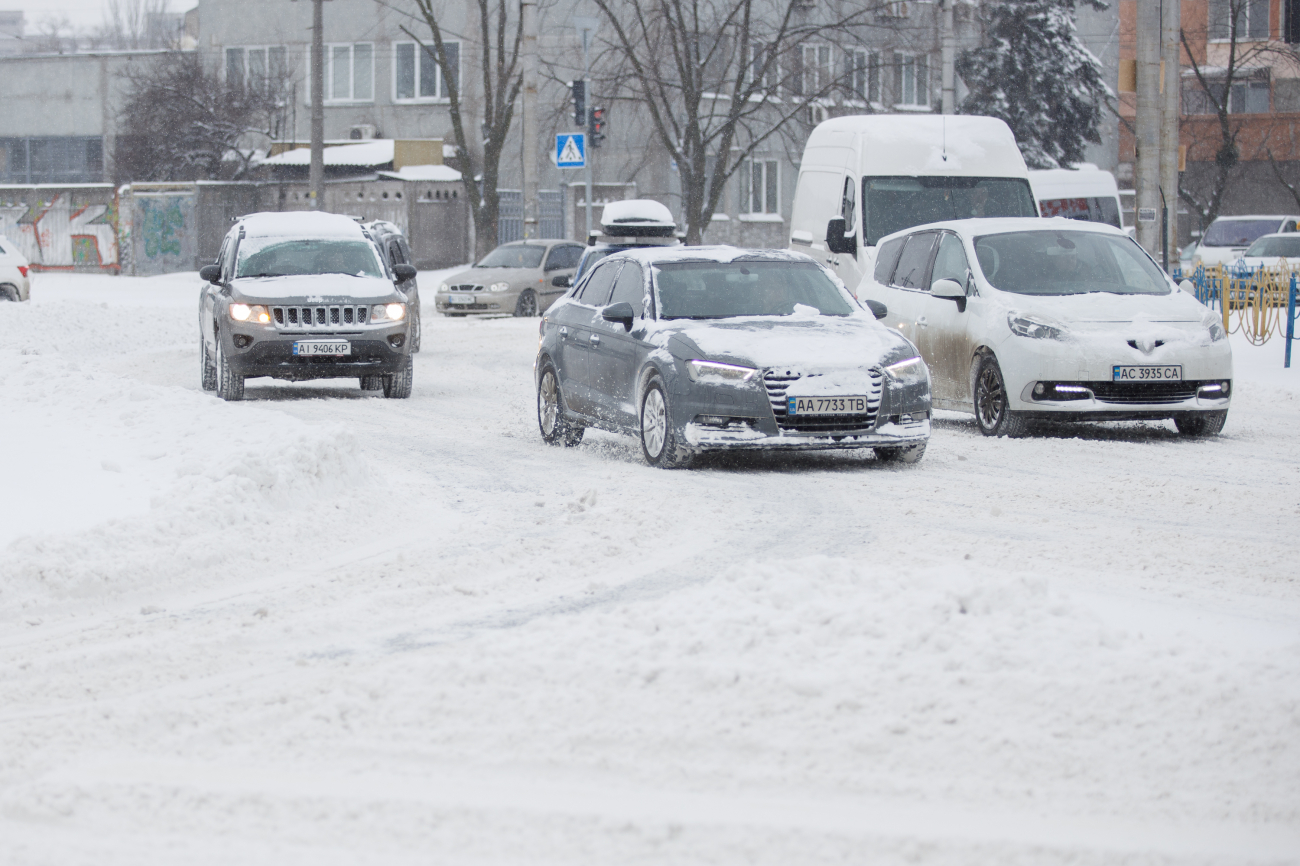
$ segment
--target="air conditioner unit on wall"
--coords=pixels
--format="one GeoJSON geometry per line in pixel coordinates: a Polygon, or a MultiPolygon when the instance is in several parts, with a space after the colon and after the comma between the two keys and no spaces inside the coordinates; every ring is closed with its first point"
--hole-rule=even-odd
{"type": "Polygon", "coordinates": [[[376,126],[372,124],[359,124],[351,127],[349,134],[349,139],[354,140],[367,140],[376,138],[377,132],[376,126]]]}

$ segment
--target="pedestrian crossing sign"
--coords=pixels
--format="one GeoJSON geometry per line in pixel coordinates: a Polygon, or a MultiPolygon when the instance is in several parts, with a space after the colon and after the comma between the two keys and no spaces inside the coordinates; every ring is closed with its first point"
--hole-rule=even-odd
{"type": "Polygon", "coordinates": [[[581,133],[556,134],[556,165],[561,168],[585,168],[585,134],[581,133]]]}

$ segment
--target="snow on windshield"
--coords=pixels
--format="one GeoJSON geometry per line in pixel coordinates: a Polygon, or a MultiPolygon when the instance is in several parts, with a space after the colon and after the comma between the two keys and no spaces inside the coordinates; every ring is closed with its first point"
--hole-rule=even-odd
{"type": "Polygon", "coordinates": [[[518,244],[499,246],[474,266],[480,268],[535,268],[540,267],[545,248],[541,246],[518,244]]]}
{"type": "Polygon", "coordinates": [[[823,315],[847,316],[853,310],[838,289],[815,263],[776,261],[744,261],[727,263],[703,261],[660,262],[656,270],[661,318],[711,319],[744,316],[788,316],[796,313],[796,306],[814,309],[823,315]]]}
{"type": "Polygon", "coordinates": [[[1168,295],[1171,290],[1161,271],[1145,255],[1133,240],[1128,237],[1090,232],[1058,231],[1029,231],[976,237],[974,244],[979,266],[989,283],[999,290],[1026,295],[1064,295],[1092,293],[1168,295]]]}
{"type": "Polygon", "coordinates": [[[361,240],[347,240],[327,238],[314,238],[252,237],[240,242],[237,277],[268,277],[336,273],[347,274],[359,277],[382,277],[384,272],[370,244],[361,240]]]}

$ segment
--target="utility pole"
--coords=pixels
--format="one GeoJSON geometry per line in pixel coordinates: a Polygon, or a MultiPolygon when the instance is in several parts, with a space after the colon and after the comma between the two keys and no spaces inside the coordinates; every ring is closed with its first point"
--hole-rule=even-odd
{"type": "Polygon", "coordinates": [[[311,209],[321,209],[323,201],[323,176],[324,124],[323,101],[324,77],[323,8],[323,0],[313,0],[312,49],[311,60],[311,149],[309,175],[309,196],[311,209]]]}
{"type": "Polygon", "coordinates": [[[538,142],[537,93],[538,68],[537,49],[538,29],[536,0],[520,0],[520,9],[523,32],[522,48],[523,52],[523,78],[522,159],[524,220],[524,239],[538,238],[539,221],[537,163],[538,142]]]}
{"type": "Polygon", "coordinates": [[[1160,69],[1161,39],[1161,0],[1137,0],[1136,55],[1137,76],[1136,135],[1136,207],[1137,211],[1136,238],[1139,244],[1153,256],[1157,256],[1160,248],[1160,148],[1161,128],[1160,69]]]}
{"type": "MultiPolygon", "coordinates": [[[[594,91],[591,86],[589,56],[591,39],[597,27],[597,21],[593,18],[576,18],[575,22],[581,36],[584,68],[583,79],[586,83],[585,106],[583,124],[584,129],[588,126],[587,118],[594,103],[594,91]]],[[[586,141],[584,170],[586,231],[584,239],[590,238],[592,230],[592,164],[593,150],[591,141],[586,141]]]]}
{"type": "Polygon", "coordinates": [[[955,39],[953,29],[953,0],[942,0],[941,28],[941,69],[942,99],[941,110],[944,115],[955,114],[955,39]]]}
{"type": "Polygon", "coordinates": [[[1162,37],[1161,50],[1163,65],[1163,111],[1160,150],[1160,183],[1163,194],[1164,215],[1162,237],[1163,252],[1166,257],[1162,261],[1167,271],[1171,262],[1176,263],[1179,232],[1177,215],[1179,198],[1180,93],[1181,83],[1180,8],[1181,0],[1162,0],[1161,23],[1162,37]]]}

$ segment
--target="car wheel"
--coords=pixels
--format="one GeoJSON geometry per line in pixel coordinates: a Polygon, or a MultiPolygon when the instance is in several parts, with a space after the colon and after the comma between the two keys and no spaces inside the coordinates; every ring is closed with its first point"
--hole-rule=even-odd
{"type": "Polygon", "coordinates": [[[1027,428],[1027,423],[1022,416],[1009,410],[1009,401],[1003,377],[995,357],[991,354],[985,354],[981,359],[977,368],[974,392],[974,406],[977,423],[982,434],[986,436],[1006,436],[1014,438],[1023,436],[1027,428]]]}
{"type": "Polygon", "coordinates": [[[563,401],[557,375],[552,365],[548,362],[544,367],[538,382],[538,395],[537,402],[539,427],[543,440],[549,444],[557,444],[562,441],[569,448],[581,443],[585,427],[573,424],[563,416],[563,401]]]}
{"type": "Polygon", "coordinates": [[[0,284],[0,301],[8,301],[17,302],[21,301],[21,296],[19,290],[14,286],[7,284],[0,284]]]}
{"type": "Polygon", "coordinates": [[[1218,435],[1222,430],[1226,422],[1227,410],[1226,410],[1174,417],[1174,424],[1181,435],[1192,437],[1211,436],[1218,435]]]}
{"type": "Polygon", "coordinates": [[[640,435],[644,456],[649,464],[663,468],[679,468],[688,465],[691,455],[680,446],[673,429],[667,396],[660,378],[656,376],[650,380],[642,397],[640,435]]]}
{"type": "Polygon", "coordinates": [[[413,361],[412,356],[407,354],[401,367],[398,372],[383,377],[383,390],[385,398],[405,399],[410,397],[413,385],[413,361]]]}
{"type": "Polygon", "coordinates": [[[382,375],[371,375],[369,376],[363,376],[359,378],[360,386],[363,391],[379,391],[383,389],[385,377],[382,375]]]}
{"type": "Polygon", "coordinates": [[[420,352],[422,333],[422,327],[421,316],[418,308],[417,308],[412,325],[412,345],[411,352],[420,352]]]}
{"type": "Polygon", "coordinates": [[[238,401],[244,398],[244,377],[233,370],[225,353],[220,339],[217,339],[216,368],[217,375],[216,390],[217,396],[226,401],[238,401]]]}
{"type": "Polygon", "coordinates": [[[514,313],[515,317],[534,317],[538,314],[538,310],[536,294],[530,289],[526,289],[519,296],[514,313]]]}
{"type": "Polygon", "coordinates": [[[922,442],[911,446],[888,447],[878,447],[874,449],[877,459],[883,462],[896,462],[904,464],[916,464],[924,457],[928,443],[922,442]]]}
{"type": "Polygon", "coordinates": [[[205,339],[200,335],[201,357],[201,386],[202,390],[211,392],[216,390],[218,381],[218,373],[205,339]]]}

